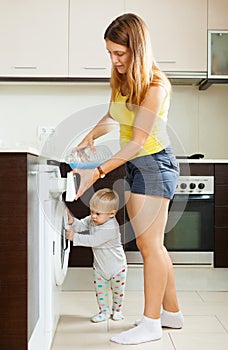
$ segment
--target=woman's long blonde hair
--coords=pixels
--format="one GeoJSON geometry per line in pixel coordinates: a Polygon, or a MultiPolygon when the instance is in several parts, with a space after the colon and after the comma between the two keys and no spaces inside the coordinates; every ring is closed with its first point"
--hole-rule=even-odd
{"type": "Polygon", "coordinates": [[[169,81],[165,75],[159,68],[153,58],[149,33],[145,22],[138,16],[131,13],[127,13],[116,18],[107,28],[104,35],[104,39],[130,48],[132,57],[130,65],[126,74],[124,75],[119,73],[113,65],[110,83],[112,90],[112,101],[115,101],[117,95],[121,90],[123,82],[127,83],[128,95],[128,104],[136,105],[140,106],[144,99],[149,87],[152,85],[162,85],[168,92],[172,89],[169,81]]]}

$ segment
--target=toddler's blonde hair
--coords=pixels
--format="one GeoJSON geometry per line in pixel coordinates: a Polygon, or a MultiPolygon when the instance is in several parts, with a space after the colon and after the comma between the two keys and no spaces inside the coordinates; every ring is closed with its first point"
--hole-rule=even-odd
{"type": "Polygon", "coordinates": [[[107,213],[109,212],[113,212],[113,211],[117,212],[119,205],[119,197],[117,193],[113,190],[108,188],[104,188],[95,192],[93,196],[91,198],[89,203],[91,209],[99,210],[99,211],[107,213]]]}

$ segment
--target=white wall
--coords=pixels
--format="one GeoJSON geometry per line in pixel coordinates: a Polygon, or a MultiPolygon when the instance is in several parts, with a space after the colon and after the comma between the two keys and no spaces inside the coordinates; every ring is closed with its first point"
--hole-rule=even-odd
{"type": "Polygon", "coordinates": [[[213,85],[205,91],[201,91],[194,87],[187,86],[189,87],[174,86],[169,117],[169,122],[184,146],[186,154],[199,153],[203,153],[206,158],[228,158],[228,140],[227,136],[228,128],[228,85],[213,85]]]}
{"type": "MultiPolygon", "coordinates": [[[[99,118],[108,105],[110,92],[108,84],[77,84],[72,85],[62,84],[7,84],[1,83],[0,88],[0,148],[11,147],[31,146],[41,149],[42,143],[37,136],[37,126],[53,126],[59,128],[59,133],[56,134],[59,138],[63,136],[62,130],[64,129],[65,137],[70,142],[74,134],[80,136],[81,132],[93,125],[99,118]],[[64,125],[63,129],[58,127],[64,125]]],[[[227,136],[228,116],[228,85],[214,85],[205,91],[199,91],[197,87],[187,86],[174,86],[169,117],[169,122],[172,139],[177,139],[187,154],[198,153],[204,153],[206,158],[228,158],[228,140],[227,136]]],[[[176,153],[183,151],[177,147],[176,153]]]]}

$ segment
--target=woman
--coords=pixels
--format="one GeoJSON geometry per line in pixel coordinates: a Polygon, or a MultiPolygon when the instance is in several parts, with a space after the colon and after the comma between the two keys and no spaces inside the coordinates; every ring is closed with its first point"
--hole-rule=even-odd
{"type": "Polygon", "coordinates": [[[141,320],[137,322],[137,326],[125,332],[118,334],[111,338],[112,341],[123,344],[137,344],[154,340],[160,339],[162,335],[162,326],[177,328],[183,327],[183,317],[178,305],[176,293],[172,263],[163,243],[169,203],[174,194],[178,173],[178,165],[169,145],[169,141],[166,131],[166,125],[170,96],[170,83],[164,74],[160,71],[152,57],[150,40],[147,27],[140,17],[133,14],[124,14],[113,21],[106,30],[104,37],[112,63],[112,70],[111,83],[112,93],[109,111],[87,135],[78,146],[79,149],[86,146],[93,147],[95,139],[109,132],[113,128],[114,120],[120,123],[120,138],[121,150],[96,169],[85,170],[73,169],[74,173],[79,173],[81,177],[80,187],[77,194],[76,199],[80,197],[94,182],[122,164],[126,164],[126,179],[129,187],[126,191],[126,204],[128,213],[136,238],[137,245],[142,255],[144,266],[144,293],[145,299],[144,314],[141,320]]]}

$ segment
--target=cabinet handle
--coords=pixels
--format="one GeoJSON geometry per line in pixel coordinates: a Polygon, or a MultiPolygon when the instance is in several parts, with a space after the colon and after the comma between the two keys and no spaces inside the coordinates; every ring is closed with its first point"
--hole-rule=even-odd
{"type": "Polygon", "coordinates": [[[176,60],[158,60],[157,63],[176,63],[176,60]]]}
{"type": "Polygon", "coordinates": [[[37,67],[35,66],[15,66],[12,68],[20,70],[21,69],[29,69],[27,70],[32,69],[37,69],[37,67]]]}
{"type": "Polygon", "coordinates": [[[88,70],[105,70],[108,68],[104,67],[83,67],[83,69],[88,70]]]}

